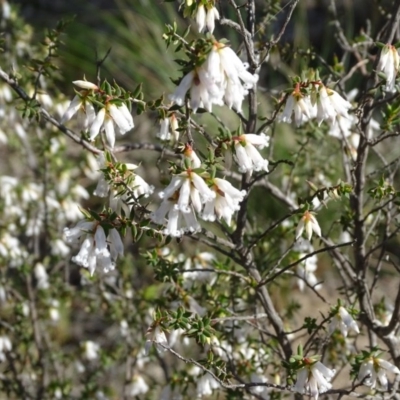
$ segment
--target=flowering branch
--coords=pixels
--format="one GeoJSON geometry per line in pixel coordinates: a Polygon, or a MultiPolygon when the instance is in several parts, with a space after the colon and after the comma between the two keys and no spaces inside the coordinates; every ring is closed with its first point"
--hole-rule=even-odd
{"type": "MultiPolygon", "coordinates": [[[[100,150],[82,138],[80,137],[60,123],[53,117],[42,107],[40,106],[38,112],[40,116],[54,126],[71,139],[76,143],[79,144],[94,154],[100,154],[102,150],[100,150]]],[[[13,79],[0,68],[0,79],[9,85],[26,104],[29,104],[32,100],[32,98],[28,96],[26,92],[20,87],[15,79],[13,79]]]]}

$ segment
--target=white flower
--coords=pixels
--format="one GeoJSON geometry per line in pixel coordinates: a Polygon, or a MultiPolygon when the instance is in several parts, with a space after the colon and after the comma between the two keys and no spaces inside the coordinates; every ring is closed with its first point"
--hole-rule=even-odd
{"type": "Polygon", "coordinates": [[[216,218],[220,219],[224,219],[227,224],[230,225],[233,214],[240,208],[239,203],[242,202],[246,194],[246,191],[241,191],[235,188],[231,183],[224,179],[214,178],[212,188],[216,194],[215,198],[205,204],[204,209],[202,214],[202,218],[207,221],[215,221],[216,218]]]}
{"type": "Polygon", "coordinates": [[[195,18],[199,33],[203,32],[203,31],[207,25],[208,32],[213,33],[215,26],[215,20],[218,20],[220,17],[218,10],[213,6],[208,6],[206,11],[206,7],[202,4],[199,4],[197,10],[195,18]]]}
{"type": "Polygon", "coordinates": [[[295,387],[294,385],[293,390],[301,394],[305,393],[309,395],[317,400],[320,393],[323,393],[332,388],[330,381],[333,377],[335,373],[335,370],[332,370],[323,365],[320,361],[314,362],[316,363],[306,365],[297,372],[297,377],[295,387]]]}
{"type": "Polygon", "coordinates": [[[79,80],[73,81],[73,85],[74,84],[83,90],[78,94],[74,97],[64,114],[61,120],[62,125],[63,124],[68,121],[79,111],[78,117],[79,119],[79,124],[82,130],[86,131],[93,122],[95,118],[95,111],[93,105],[87,100],[87,96],[91,90],[98,90],[98,86],[90,82],[79,80]]]}
{"type": "Polygon", "coordinates": [[[300,93],[299,89],[296,88],[288,97],[283,112],[279,117],[280,122],[286,122],[290,123],[292,120],[292,113],[294,113],[296,126],[299,126],[311,119],[316,113],[316,107],[312,105],[311,99],[308,95],[304,95],[300,93]]]}
{"type": "Polygon", "coordinates": [[[170,121],[168,117],[161,120],[160,121],[160,129],[156,135],[156,137],[163,141],[167,141],[170,140],[171,136],[169,129],[170,121]]]}
{"type": "Polygon", "coordinates": [[[98,354],[100,349],[100,345],[98,343],[88,340],[83,343],[83,356],[86,360],[90,361],[94,360],[98,358],[98,354]]]}
{"type": "Polygon", "coordinates": [[[195,152],[190,144],[186,144],[185,147],[183,154],[184,154],[185,158],[189,159],[191,163],[191,165],[190,163],[191,168],[196,169],[201,167],[201,161],[200,159],[195,152]]]}
{"type": "Polygon", "coordinates": [[[181,212],[178,207],[179,207],[176,199],[170,198],[165,198],[158,209],[153,213],[151,214],[151,218],[154,223],[160,225],[164,225],[166,217],[168,218],[167,225],[162,232],[166,235],[169,235],[173,237],[180,237],[186,232],[196,233],[200,231],[201,227],[196,218],[196,216],[192,206],[189,206],[188,212],[181,212]],[[183,226],[183,222],[185,222],[185,226],[183,226]]]}
{"type": "Polygon", "coordinates": [[[179,139],[179,132],[178,130],[179,126],[178,121],[175,115],[176,114],[171,114],[170,116],[160,120],[160,128],[156,135],[156,137],[160,139],[162,141],[168,141],[173,137],[174,142],[177,142],[179,139]]]}
{"type": "Polygon", "coordinates": [[[308,241],[309,240],[311,240],[312,235],[313,231],[317,236],[321,237],[321,230],[317,220],[314,216],[310,211],[305,211],[297,227],[296,232],[296,241],[300,238],[303,233],[304,229],[305,229],[308,241]]]}
{"type": "Polygon", "coordinates": [[[148,392],[149,388],[149,387],[141,375],[135,375],[133,378],[131,383],[126,386],[125,392],[126,396],[130,396],[133,397],[138,396],[142,394],[146,394],[148,392]]]}
{"type": "MultiPolygon", "coordinates": [[[[298,264],[296,268],[296,271],[299,277],[297,281],[298,286],[301,292],[305,287],[305,282],[316,290],[320,290],[322,286],[321,284],[318,284],[318,280],[315,274],[316,268],[317,270],[317,265],[318,259],[316,255],[313,255],[304,260],[303,262],[298,264]]],[[[306,253],[300,253],[298,257],[300,259],[307,255],[306,253]]],[[[314,250],[311,250],[312,253],[314,250]]]]}
{"type": "Polygon", "coordinates": [[[81,242],[81,247],[79,253],[71,259],[75,263],[89,269],[89,271],[92,276],[97,266],[101,267],[105,273],[115,268],[115,262],[118,256],[123,254],[123,244],[120,235],[115,228],[110,229],[107,239],[103,227],[96,222],[83,220],[79,222],[73,229],[65,228],[64,232],[67,242],[76,244],[81,242]]]}
{"type": "Polygon", "coordinates": [[[191,71],[183,77],[175,91],[171,96],[170,94],[170,99],[180,106],[184,104],[185,97],[187,92],[191,87],[195,76],[195,71],[191,71]]]}
{"type": "Polygon", "coordinates": [[[4,286],[0,284],[0,306],[3,306],[7,301],[7,292],[4,286]]]}
{"type": "Polygon", "coordinates": [[[329,333],[331,334],[337,329],[339,329],[344,337],[347,337],[349,329],[353,331],[358,334],[360,333],[358,326],[356,322],[346,309],[342,306],[339,306],[337,313],[333,317],[331,322],[329,326],[329,333]]]}
{"type": "Polygon", "coordinates": [[[262,170],[268,172],[268,160],[264,159],[260,154],[256,148],[257,147],[261,149],[269,145],[269,137],[264,134],[259,135],[251,134],[245,134],[234,138],[235,159],[239,166],[239,171],[243,173],[262,170]]]}
{"type": "Polygon", "coordinates": [[[317,94],[317,114],[316,118],[319,126],[323,122],[321,121],[327,120],[332,123],[335,121],[336,115],[335,111],[331,103],[330,98],[326,89],[324,85],[321,85],[317,94]]]}
{"type": "Polygon", "coordinates": [[[79,112],[78,117],[78,124],[82,130],[86,131],[93,122],[96,116],[94,108],[92,104],[88,101],[87,101],[85,97],[77,94],[73,99],[61,119],[61,123],[63,124],[71,119],[75,114],[79,112]]]}
{"type": "Polygon", "coordinates": [[[338,115],[334,124],[330,125],[328,133],[329,135],[337,138],[342,140],[343,138],[347,138],[353,134],[352,129],[355,127],[356,119],[352,114],[349,118],[342,117],[338,115]]]}
{"type": "MultiPolygon", "coordinates": [[[[109,183],[106,180],[103,171],[100,171],[100,177],[97,184],[96,188],[93,193],[95,196],[102,197],[106,197],[109,191],[110,187],[109,183]]],[[[97,160],[99,170],[104,169],[107,167],[106,159],[105,156],[104,152],[102,152],[98,155],[97,160]]]]}
{"type": "MultiPolygon", "coordinates": [[[[265,386],[259,385],[261,386],[250,387],[250,391],[258,396],[258,398],[263,398],[261,399],[267,400],[269,399],[269,395],[268,388],[265,386]]],[[[252,373],[250,377],[250,382],[255,383],[264,383],[268,382],[268,379],[264,376],[258,373],[252,373]]]]}
{"type": "Polygon", "coordinates": [[[6,359],[6,353],[12,350],[12,344],[8,336],[3,335],[1,336],[0,337],[0,362],[4,362],[6,359]]]}
{"type": "Polygon", "coordinates": [[[37,281],[37,285],[38,289],[45,290],[49,288],[49,286],[48,275],[45,268],[42,263],[37,263],[35,266],[34,270],[34,274],[37,281]]]}
{"type": "Polygon", "coordinates": [[[222,105],[224,100],[229,107],[235,107],[237,111],[241,111],[241,105],[245,95],[247,95],[249,89],[253,88],[258,79],[258,75],[254,75],[247,71],[247,65],[243,63],[233,50],[224,44],[220,43],[215,43],[203,64],[185,75],[172,96],[169,97],[178,105],[183,105],[186,94],[190,89],[190,106],[195,112],[199,106],[211,111],[213,105],[222,105]]]}
{"type": "Polygon", "coordinates": [[[100,109],[90,128],[90,140],[94,140],[99,133],[101,128],[104,127],[107,140],[111,148],[113,148],[115,143],[115,128],[123,135],[134,127],[134,124],[132,116],[125,102],[118,106],[112,103],[107,103],[106,106],[100,109]]]}
{"type": "Polygon", "coordinates": [[[208,396],[212,396],[213,390],[217,389],[221,386],[220,385],[216,379],[209,374],[207,373],[200,377],[197,381],[197,386],[196,390],[198,398],[199,397],[208,396]]]}
{"type": "Polygon", "coordinates": [[[378,381],[380,386],[385,392],[388,388],[388,380],[386,374],[388,371],[394,374],[400,374],[400,370],[396,366],[385,360],[376,357],[372,357],[363,363],[362,363],[359,370],[358,376],[358,380],[363,381],[364,384],[373,388],[376,386],[378,381]]]}
{"type": "Polygon", "coordinates": [[[344,118],[351,119],[351,118],[348,113],[348,111],[352,108],[351,103],[344,99],[340,94],[333,90],[328,88],[326,88],[326,94],[327,92],[329,102],[333,110],[332,114],[334,118],[333,119],[333,123],[338,115],[344,118]]]}
{"type": "Polygon", "coordinates": [[[400,64],[399,55],[397,50],[393,45],[387,44],[382,48],[379,60],[377,67],[377,72],[383,72],[386,76],[386,82],[385,91],[393,92],[395,85],[396,78],[399,68],[399,62],[400,64]]]}
{"type": "Polygon", "coordinates": [[[206,22],[207,28],[210,33],[214,33],[213,32],[215,28],[215,20],[219,20],[220,16],[218,11],[216,7],[212,6],[207,10],[206,22]]]}
{"type": "MultiPolygon", "coordinates": [[[[198,224],[195,220],[193,211],[200,212],[203,204],[213,199],[216,195],[214,191],[210,189],[202,178],[190,169],[189,169],[173,177],[169,185],[159,195],[164,200],[159,209],[153,215],[153,221],[159,224],[163,224],[165,216],[168,212],[169,226],[173,220],[172,224],[174,228],[172,231],[175,237],[179,230],[175,231],[178,226],[179,215],[178,210],[182,213],[189,227],[193,227],[195,232],[199,229],[198,224]]],[[[171,232],[170,228],[167,230],[171,232]]],[[[181,232],[179,236],[183,233],[181,232]]]]}
{"type": "Polygon", "coordinates": [[[188,257],[185,262],[183,267],[186,272],[183,274],[184,282],[184,287],[188,288],[192,286],[194,282],[205,283],[212,285],[215,281],[217,277],[215,273],[208,271],[201,271],[204,269],[208,269],[213,268],[213,263],[215,260],[214,254],[207,252],[202,252],[192,257],[188,257]],[[187,270],[197,270],[195,271],[189,271],[187,270]]]}
{"type": "Polygon", "coordinates": [[[53,299],[51,302],[51,306],[49,309],[49,317],[51,321],[55,323],[55,322],[59,321],[60,316],[59,309],[59,305],[60,305],[58,300],[53,299]]]}
{"type": "Polygon", "coordinates": [[[5,0],[1,3],[2,11],[2,16],[4,20],[9,19],[11,15],[11,8],[7,0],[5,0]]]}
{"type": "Polygon", "coordinates": [[[168,350],[169,346],[170,347],[166,336],[163,330],[158,326],[154,327],[150,327],[147,331],[146,335],[147,337],[145,345],[145,355],[147,356],[152,345],[154,343],[158,352],[158,353],[162,353],[168,350]]]}
{"type": "Polygon", "coordinates": [[[196,22],[198,29],[199,33],[200,33],[204,30],[206,23],[206,10],[203,4],[199,4],[197,9],[196,18],[196,22]]]}

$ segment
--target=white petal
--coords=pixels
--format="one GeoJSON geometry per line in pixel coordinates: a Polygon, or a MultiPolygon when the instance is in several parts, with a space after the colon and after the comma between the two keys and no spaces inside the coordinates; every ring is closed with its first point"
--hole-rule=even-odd
{"type": "Polygon", "coordinates": [[[101,126],[103,125],[104,120],[106,111],[105,108],[102,108],[98,113],[93,123],[90,128],[89,135],[90,133],[90,139],[91,141],[95,139],[95,137],[99,134],[101,126]]]}

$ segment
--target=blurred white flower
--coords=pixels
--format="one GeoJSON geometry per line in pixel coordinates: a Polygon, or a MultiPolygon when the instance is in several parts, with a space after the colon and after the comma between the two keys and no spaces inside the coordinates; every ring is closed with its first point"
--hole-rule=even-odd
{"type": "Polygon", "coordinates": [[[293,388],[293,390],[299,393],[304,394],[308,394],[317,400],[320,393],[323,393],[332,388],[330,381],[333,377],[335,373],[335,370],[332,370],[323,365],[319,360],[317,362],[307,365],[302,368],[297,372],[297,376],[296,383],[293,388]]]}
{"type": "Polygon", "coordinates": [[[53,241],[51,241],[51,254],[55,256],[65,257],[69,255],[70,251],[70,248],[66,245],[64,241],[60,239],[56,239],[53,241]]]}
{"type": "Polygon", "coordinates": [[[378,382],[380,386],[385,392],[388,388],[388,383],[387,372],[394,374],[400,374],[400,370],[396,366],[389,362],[385,360],[375,357],[371,357],[371,358],[362,363],[359,370],[358,376],[358,380],[362,381],[366,385],[374,389],[378,382]]]}
{"type": "Polygon", "coordinates": [[[60,317],[59,309],[59,305],[60,305],[59,301],[55,299],[54,298],[51,302],[51,305],[49,309],[49,316],[51,321],[54,322],[58,322],[60,317]]]}
{"type": "Polygon", "coordinates": [[[387,44],[382,48],[377,68],[377,72],[383,72],[386,76],[386,81],[385,90],[389,92],[393,92],[395,85],[396,77],[399,70],[399,63],[400,65],[399,55],[397,49],[393,45],[387,44]]]}
{"type": "Polygon", "coordinates": [[[343,306],[339,306],[337,313],[333,317],[329,326],[329,333],[332,334],[335,330],[339,329],[344,337],[347,337],[349,331],[353,330],[356,334],[360,334],[359,328],[356,322],[347,310],[343,306]]]}
{"type": "Polygon", "coordinates": [[[147,356],[152,345],[155,344],[157,350],[159,354],[160,354],[168,350],[169,346],[170,347],[166,336],[163,330],[158,326],[154,327],[150,327],[147,331],[146,334],[147,340],[146,338],[145,349],[145,355],[147,356]]]}
{"type": "Polygon", "coordinates": [[[97,266],[101,267],[105,273],[114,269],[116,260],[119,255],[123,255],[124,247],[120,236],[118,232],[115,228],[110,229],[107,238],[101,225],[94,221],[81,220],[74,228],[64,228],[64,234],[68,243],[75,244],[81,243],[81,247],[79,253],[71,259],[75,263],[89,269],[89,271],[92,276],[97,266]]]}
{"type": "Polygon", "coordinates": [[[9,2],[7,0],[3,0],[1,4],[2,10],[2,16],[5,20],[10,18],[11,14],[11,8],[9,2]]]}
{"type": "Polygon", "coordinates": [[[37,288],[41,290],[45,290],[49,288],[50,285],[48,279],[48,275],[44,266],[42,263],[37,263],[34,268],[34,273],[37,283],[37,288]]]}
{"type": "Polygon", "coordinates": [[[162,201],[160,206],[151,216],[152,221],[156,224],[161,225],[167,224],[163,231],[164,235],[169,235],[173,237],[180,237],[186,232],[196,233],[200,231],[201,227],[196,218],[196,216],[192,206],[189,206],[188,212],[181,212],[178,208],[177,199],[167,198],[162,201]]]}
{"type": "Polygon", "coordinates": [[[120,327],[119,325],[121,336],[126,337],[128,336],[130,331],[129,329],[129,325],[127,321],[125,320],[121,320],[120,323],[120,327]]]}
{"type": "Polygon", "coordinates": [[[214,390],[219,389],[220,385],[216,379],[209,374],[207,373],[203,375],[197,380],[197,389],[196,387],[197,396],[201,398],[201,397],[206,396],[211,396],[214,390]]]}
{"type": "Polygon", "coordinates": [[[4,305],[7,301],[7,292],[5,288],[1,283],[0,286],[0,306],[4,305]]]}
{"type": "MultiPolygon", "coordinates": [[[[255,386],[250,388],[250,391],[255,394],[260,398],[265,400],[269,400],[270,396],[269,395],[268,388],[265,386],[259,385],[261,386],[255,386]]],[[[251,374],[250,378],[250,382],[255,383],[260,383],[260,384],[269,382],[268,381],[268,379],[260,373],[255,373],[255,372],[251,374]]]]}
{"type": "MultiPolygon", "coordinates": [[[[299,277],[297,281],[298,286],[301,292],[305,287],[305,283],[312,287],[316,290],[320,290],[323,284],[318,284],[318,280],[315,274],[317,267],[318,259],[316,255],[314,255],[307,258],[301,263],[297,264],[296,271],[299,277]]],[[[299,259],[305,257],[308,253],[299,253],[299,259]]],[[[311,252],[315,250],[312,249],[311,252]]]]}
{"type": "Polygon", "coordinates": [[[183,284],[185,288],[190,288],[195,283],[206,283],[212,285],[215,281],[217,277],[216,273],[208,271],[201,271],[205,269],[213,268],[213,262],[216,260],[215,255],[209,252],[202,252],[192,257],[187,257],[183,267],[184,271],[188,271],[183,273],[183,284]],[[194,269],[196,271],[189,271],[194,269]]]}
{"type": "Polygon", "coordinates": [[[170,131],[169,133],[170,119],[167,117],[161,120],[160,121],[160,128],[156,135],[156,137],[160,139],[162,141],[166,141],[170,140],[171,136],[170,131]]]}
{"type": "Polygon", "coordinates": [[[149,390],[149,387],[141,375],[135,375],[132,380],[132,382],[127,385],[125,389],[125,395],[133,397],[138,396],[142,394],[146,394],[149,390]]]}
{"type": "Polygon", "coordinates": [[[4,353],[10,352],[12,349],[12,344],[8,336],[4,335],[0,336],[0,362],[2,362],[6,360],[6,354],[4,353]]]}
{"type": "Polygon", "coordinates": [[[83,343],[83,357],[87,360],[91,361],[97,359],[99,355],[100,346],[98,343],[88,340],[83,343]]]}

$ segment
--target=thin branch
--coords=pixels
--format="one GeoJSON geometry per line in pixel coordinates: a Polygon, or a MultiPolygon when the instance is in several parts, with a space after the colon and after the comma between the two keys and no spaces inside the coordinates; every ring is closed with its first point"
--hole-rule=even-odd
{"type": "Polygon", "coordinates": [[[168,156],[173,157],[179,157],[181,156],[173,151],[166,149],[164,145],[159,144],[147,143],[128,143],[130,144],[125,144],[114,147],[112,150],[113,153],[119,153],[132,151],[139,150],[147,150],[152,151],[161,152],[168,156]]]}
{"type": "MultiPolygon", "coordinates": [[[[79,144],[94,154],[100,154],[102,151],[92,145],[88,142],[60,123],[53,117],[40,105],[38,112],[41,117],[48,122],[54,126],[63,133],[75,142],[79,144]]],[[[7,74],[0,68],[0,79],[9,85],[25,103],[29,104],[33,100],[18,84],[16,80],[12,78],[7,74]]]]}
{"type": "Polygon", "coordinates": [[[270,277],[263,280],[257,286],[261,286],[273,281],[288,270],[304,261],[309,258],[317,254],[329,251],[343,247],[354,245],[355,241],[349,241],[351,242],[347,242],[335,245],[322,248],[308,254],[296,261],[286,266],[281,269],[276,273],[270,277]]]}

